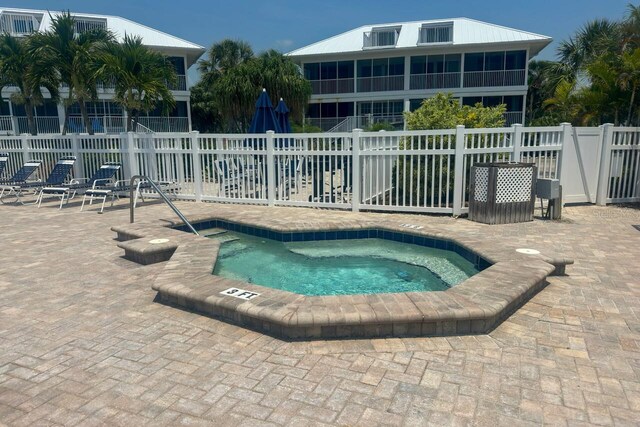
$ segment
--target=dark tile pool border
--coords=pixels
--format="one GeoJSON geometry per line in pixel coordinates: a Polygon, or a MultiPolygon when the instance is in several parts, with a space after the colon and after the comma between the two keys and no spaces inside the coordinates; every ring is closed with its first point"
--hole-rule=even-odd
{"type": "MultiPolygon", "coordinates": [[[[491,267],[492,263],[479,254],[451,240],[422,235],[376,228],[329,230],[323,230],[292,232],[283,232],[255,226],[251,226],[221,219],[212,219],[191,224],[198,231],[215,228],[219,228],[268,239],[283,242],[362,239],[375,238],[416,245],[425,247],[451,251],[456,253],[472,264],[479,272],[491,267]]],[[[180,231],[189,232],[188,225],[179,225],[172,228],[180,231]]]]}

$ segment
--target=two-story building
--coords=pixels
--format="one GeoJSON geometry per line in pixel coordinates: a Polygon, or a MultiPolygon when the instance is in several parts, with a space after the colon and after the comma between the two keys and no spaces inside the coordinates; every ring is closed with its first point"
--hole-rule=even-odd
{"type": "MultiPolygon", "coordinates": [[[[159,132],[183,132],[191,130],[190,95],[187,73],[188,68],[204,53],[206,48],[121,17],[70,12],[76,21],[76,32],[97,28],[108,29],[113,33],[118,41],[122,41],[125,35],[140,36],[145,45],[168,56],[175,68],[178,77],[177,84],[171,88],[176,101],[175,109],[167,115],[162,113],[160,109],[150,112],[139,120],[139,130],[159,132]]],[[[87,106],[95,132],[120,132],[126,129],[126,115],[121,106],[113,102],[114,88],[112,83],[102,83],[97,87],[98,99],[87,106]]],[[[52,18],[61,12],[6,8],[0,7],[0,33],[7,33],[16,37],[24,37],[36,31],[45,31],[50,28],[52,18]]],[[[0,99],[0,134],[15,134],[27,132],[28,128],[24,106],[14,104],[10,101],[11,93],[16,89],[8,87],[2,91],[0,99]]],[[[39,133],[59,133],[63,126],[64,106],[49,100],[34,110],[39,133]]],[[[84,125],[81,119],[79,105],[70,106],[68,128],[70,132],[85,132],[84,125]]],[[[68,94],[68,89],[63,86],[60,89],[63,100],[68,94]]]]}
{"type": "Polygon", "coordinates": [[[416,110],[423,101],[439,92],[450,93],[463,104],[493,106],[505,103],[507,110],[505,117],[507,124],[524,123],[524,117],[527,89],[528,62],[553,40],[549,37],[465,18],[456,18],[363,26],[287,53],[303,68],[305,77],[311,82],[313,93],[304,122],[326,130],[346,131],[377,122],[389,122],[400,128],[403,124],[403,112],[416,110]]]}

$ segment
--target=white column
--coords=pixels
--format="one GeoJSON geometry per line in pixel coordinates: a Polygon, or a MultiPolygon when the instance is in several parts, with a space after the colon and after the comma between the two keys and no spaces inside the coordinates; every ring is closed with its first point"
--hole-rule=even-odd
{"type": "MultiPolygon", "coordinates": [[[[566,176],[568,168],[564,166],[565,159],[568,159],[567,152],[572,141],[573,135],[573,129],[571,123],[564,122],[566,123],[561,123],[562,129],[562,147],[557,160],[558,164],[558,170],[556,178],[560,180],[560,185],[565,184],[570,177],[566,176]]],[[[564,205],[563,200],[560,200],[561,205],[564,205]]],[[[562,198],[562,191],[561,196],[562,198]]]]}
{"type": "Polygon", "coordinates": [[[202,199],[203,186],[202,179],[202,171],[200,157],[199,134],[198,130],[191,132],[191,148],[192,162],[191,160],[193,177],[192,178],[194,186],[195,200],[199,203],[202,199]]]}
{"type": "Polygon", "coordinates": [[[458,125],[456,128],[455,155],[454,181],[453,208],[453,215],[457,216],[461,215],[462,211],[464,184],[463,177],[464,165],[465,125],[458,125]]]}
{"type": "Polygon", "coordinates": [[[596,204],[602,206],[606,205],[608,188],[610,180],[610,170],[611,156],[613,137],[613,126],[611,123],[602,125],[600,134],[601,140],[601,147],[600,165],[598,179],[598,184],[596,198],[596,204]]]}
{"type": "Polygon", "coordinates": [[[512,146],[513,146],[512,159],[513,162],[520,162],[521,160],[522,133],[523,129],[521,124],[514,124],[513,127],[512,139],[513,137],[512,146]]]}
{"type": "Polygon", "coordinates": [[[358,213],[361,201],[361,191],[362,177],[360,163],[360,149],[361,145],[360,137],[361,129],[354,129],[352,133],[352,205],[352,211],[358,213]]]}
{"type": "Polygon", "coordinates": [[[410,90],[410,57],[408,54],[406,57],[405,55],[404,74],[404,90],[406,91],[410,90]]]}
{"type": "Polygon", "coordinates": [[[275,204],[276,177],[275,170],[275,161],[274,138],[275,131],[267,131],[267,158],[266,156],[267,164],[267,192],[268,206],[274,206],[275,204]]]}

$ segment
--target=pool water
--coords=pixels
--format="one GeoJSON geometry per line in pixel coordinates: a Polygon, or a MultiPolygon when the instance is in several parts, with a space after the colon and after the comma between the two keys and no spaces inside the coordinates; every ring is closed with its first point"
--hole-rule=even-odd
{"type": "Polygon", "coordinates": [[[454,252],[381,239],[328,240],[297,242],[282,242],[234,232],[224,232],[210,237],[223,242],[212,274],[269,287],[311,296],[385,293],[419,291],[443,291],[463,281],[478,272],[470,262],[454,252]]]}

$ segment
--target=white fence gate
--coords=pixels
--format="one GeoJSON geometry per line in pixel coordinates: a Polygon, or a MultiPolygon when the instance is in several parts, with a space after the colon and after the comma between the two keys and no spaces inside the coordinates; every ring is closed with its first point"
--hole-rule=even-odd
{"type": "Polygon", "coordinates": [[[600,204],[640,200],[640,128],[621,128],[605,125],[598,128],[573,128],[568,124],[555,127],[513,127],[490,129],[465,129],[462,125],[454,129],[427,131],[361,132],[310,134],[212,134],[186,133],[164,134],[128,133],[113,135],[93,135],[0,136],[0,152],[10,153],[5,179],[29,159],[43,159],[40,178],[46,177],[60,156],[75,155],[78,159],[72,175],[76,177],[90,177],[103,162],[112,161],[123,163],[118,180],[141,174],[156,180],[177,182],[179,186],[177,197],[188,200],[291,206],[304,206],[360,210],[447,213],[457,215],[468,211],[469,168],[479,162],[518,161],[536,163],[539,177],[561,179],[565,202],[596,202],[600,204]]]}

